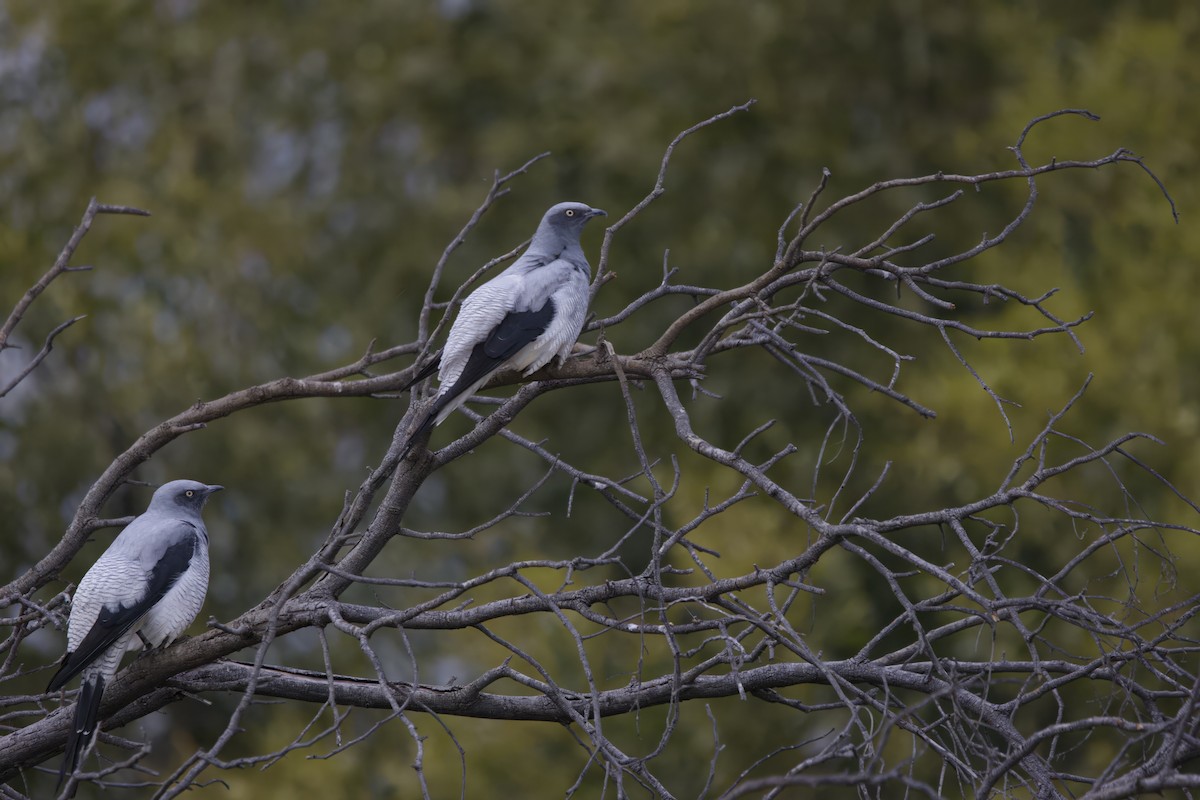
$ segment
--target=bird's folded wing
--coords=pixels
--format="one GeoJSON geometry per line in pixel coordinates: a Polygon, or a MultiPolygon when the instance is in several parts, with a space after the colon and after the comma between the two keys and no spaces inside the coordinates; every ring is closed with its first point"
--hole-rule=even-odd
{"type": "Polygon", "coordinates": [[[465,300],[453,325],[442,353],[439,370],[439,383],[443,386],[455,384],[476,346],[488,339],[497,328],[502,325],[506,316],[515,309],[521,286],[521,276],[506,272],[476,290],[465,300]]]}
{"type": "MultiPolygon", "coordinates": [[[[76,648],[68,654],[63,664],[51,680],[47,691],[55,691],[83,670],[108,648],[120,640],[170,589],[190,566],[200,543],[200,534],[193,525],[179,520],[181,529],[150,569],[144,584],[132,576],[127,579],[130,595],[105,601],[93,625],[76,648]]],[[[89,598],[77,598],[76,602],[87,602],[89,598]]],[[[111,580],[120,581],[122,576],[112,576],[111,580]]],[[[92,568],[102,568],[102,562],[92,568]]],[[[85,588],[82,583],[78,595],[85,588]]]]}
{"type": "Polygon", "coordinates": [[[548,300],[537,310],[508,313],[482,344],[483,354],[496,361],[497,365],[516,354],[521,348],[537,339],[548,327],[555,314],[556,310],[553,300],[548,300]]]}
{"type": "Polygon", "coordinates": [[[541,308],[534,311],[509,312],[486,339],[475,346],[455,382],[444,394],[448,397],[454,397],[497,369],[510,358],[545,332],[555,314],[554,302],[548,299],[541,308]]]}
{"type": "Polygon", "coordinates": [[[524,369],[528,376],[546,364],[557,355],[565,358],[581,332],[586,319],[589,286],[585,270],[576,269],[565,272],[565,278],[549,296],[556,312],[539,340],[539,351],[524,369]]]}

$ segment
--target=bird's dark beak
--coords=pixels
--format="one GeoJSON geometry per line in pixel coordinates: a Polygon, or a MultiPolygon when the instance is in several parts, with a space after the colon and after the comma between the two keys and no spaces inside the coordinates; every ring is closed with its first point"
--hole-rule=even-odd
{"type": "Polygon", "coordinates": [[[591,208],[588,214],[588,218],[599,216],[607,216],[607,212],[601,209],[595,208],[591,208]]]}
{"type": "Polygon", "coordinates": [[[224,487],[220,485],[207,485],[207,494],[210,495],[224,489],[224,487]]]}

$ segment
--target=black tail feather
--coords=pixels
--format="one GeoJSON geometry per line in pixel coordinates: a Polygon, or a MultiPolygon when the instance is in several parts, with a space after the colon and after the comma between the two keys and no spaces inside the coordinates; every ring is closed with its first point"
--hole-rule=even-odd
{"type": "Polygon", "coordinates": [[[408,390],[417,383],[431,376],[439,368],[441,357],[440,350],[428,363],[424,365],[416,375],[402,387],[398,390],[401,393],[408,390]]]}
{"type": "MultiPolygon", "coordinates": [[[[405,457],[419,438],[428,434],[436,424],[436,416],[441,407],[435,402],[434,406],[410,436],[406,442],[400,454],[401,460],[405,457]]],[[[441,357],[441,351],[419,371],[416,376],[400,389],[401,393],[409,389],[417,383],[431,376],[439,368],[441,357]]]]}
{"type": "Polygon", "coordinates": [[[68,775],[73,775],[79,766],[82,754],[90,742],[97,726],[99,709],[106,681],[102,675],[84,677],[76,704],[72,726],[67,741],[62,764],[60,768],[56,792],[60,790],[68,775]]]}
{"type": "Polygon", "coordinates": [[[425,412],[423,419],[408,438],[399,457],[402,461],[416,443],[427,438],[436,424],[437,415],[445,404],[435,400],[425,412]]]}

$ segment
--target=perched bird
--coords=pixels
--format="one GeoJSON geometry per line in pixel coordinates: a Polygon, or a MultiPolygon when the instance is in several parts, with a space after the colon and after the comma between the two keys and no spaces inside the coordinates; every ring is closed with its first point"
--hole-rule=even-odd
{"type": "MultiPolygon", "coordinates": [[[[464,301],[440,356],[439,391],[405,444],[403,453],[473,394],[495,372],[511,369],[522,370],[529,376],[556,357],[563,362],[583,329],[588,303],[590,268],[579,241],[584,225],[593,217],[606,216],[606,212],[575,201],[556,204],[545,213],[526,251],[507,269],[471,293],[464,301]]],[[[427,377],[439,363],[434,361],[415,377],[413,383],[427,377]]]]}
{"type": "Polygon", "coordinates": [[[208,497],[224,487],[177,479],[156,489],[146,512],[134,519],[118,536],[83,577],[73,598],[68,624],[68,647],[60,668],[47,686],[47,692],[61,689],[75,674],[83,677],[58,783],[60,789],[66,776],[73,773],[97,726],[100,703],[106,685],[115,676],[124,652],[143,646],[147,648],[169,645],[190,625],[204,601],[209,575],[208,535],[200,513],[208,497]]]}

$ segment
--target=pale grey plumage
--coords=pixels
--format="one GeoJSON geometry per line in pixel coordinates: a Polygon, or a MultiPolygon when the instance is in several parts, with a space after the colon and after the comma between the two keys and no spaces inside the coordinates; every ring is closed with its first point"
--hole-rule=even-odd
{"type": "MultiPolygon", "coordinates": [[[[430,404],[403,449],[406,453],[416,439],[444,420],[496,372],[515,368],[529,376],[557,357],[560,363],[569,355],[586,319],[591,270],[579,240],[586,221],[605,212],[574,201],[553,205],[543,217],[527,249],[515,263],[467,296],[452,326],[440,358],[438,394],[430,404]]],[[[415,380],[426,377],[433,369],[432,363],[415,380]]]]}
{"type": "Polygon", "coordinates": [[[75,593],[68,622],[68,648],[61,667],[49,683],[48,691],[58,690],[75,675],[82,674],[81,688],[59,782],[77,767],[79,758],[95,730],[103,688],[115,675],[124,653],[142,646],[155,647],[171,644],[192,622],[204,601],[209,575],[208,536],[200,513],[209,495],[223,487],[179,479],[163,485],[154,494],[146,512],[133,520],[116,538],[84,576],[75,593]]]}

